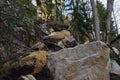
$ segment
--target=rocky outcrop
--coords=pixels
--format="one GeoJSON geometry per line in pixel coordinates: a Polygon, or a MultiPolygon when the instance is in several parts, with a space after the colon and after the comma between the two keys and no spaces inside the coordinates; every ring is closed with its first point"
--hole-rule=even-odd
{"type": "Polygon", "coordinates": [[[33,40],[35,36],[35,30],[33,26],[34,24],[34,18],[36,15],[35,8],[32,4],[30,0],[25,1],[23,0],[22,1],[18,0],[0,0],[0,37],[1,35],[0,40],[0,65],[2,65],[1,63],[15,57],[17,55],[19,55],[19,50],[24,50],[22,49],[26,50],[26,47],[30,46],[31,43],[29,42],[33,42],[33,40]]]}
{"type": "Polygon", "coordinates": [[[61,50],[57,52],[50,53],[48,56],[48,67],[53,74],[54,78],[54,80],[109,80],[109,49],[107,45],[105,43],[98,41],[99,42],[94,42],[87,44],[82,45],[84,44],[82,44],[73,48],[66,48],[61,50]]]}

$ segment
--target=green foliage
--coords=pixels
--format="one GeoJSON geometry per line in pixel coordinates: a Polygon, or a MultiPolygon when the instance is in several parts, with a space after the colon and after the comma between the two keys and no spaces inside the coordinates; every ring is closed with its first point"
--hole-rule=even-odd
{"type": "Polygon", "coordinates": [[[98,11],[100,22],[100,30],[104,32],[106,31],[106,27],[105,29],[106,24],[105,20],[106,16],[106,10],[103,4],[101,3],[103,2],[97,1],[97,5],[98,11]]]}
{"type": "Polygon", "coordinates": [[[16,4],[18,5],[20,10],[19,11],[20,15],[19,13],[19,17],[21,21],[19,21],[21,24],[32,25],[34,24],[35,17],[36,15],[36,11],[34,6],[32,5],[31,0],[16,0],[16,4]]]}
{"type": "Polygon", "coordinates": [[[117,34],[117,32],[116,28],[114,24],[114,23],[113,19],[111,22],[110,33],[110,40],[109,38],[110,41],[116,38],[117,34]]]}
{"type": "Polygon", "coordinates": [[[37,4],[37,9],[41,12],[38,14],[42,14],[43,15],[39,17],[44,18],[46,19],[49,20],[53,19],[52,18],[52,13],[54,6],[53,2],[51,1],[53,0],[40,1],[42,0],[36,0],[37,4]]]}
{"type": "Polygon", "coordinates": [[[28,46],[29,46],[34,42],[35,32],[33,27],[35,19],[36,19],[36,10],[32,3],[31,4],[31,0],[17,0],[13,3],[16,3],[18,10],[17,14],[18,14],[17,18],[19,19],[15,21],[16,23],[16,25],[19,25],[17,26],[22,25],[24,26],[23,29],[28,29],[26,30],[27,34],[25,35],[24,36],[23,40],[27,42],[24,43],[28,46]]]}
{"type": "MultiPolygon", "coordinates": [[[[91,11],[90,10],[89,3],[88,3],[83,0],[47,0],[43,1],[39,0],[35,0],[37,1],[37,7],[38,5],[43,15],[40,15],[43,17],[48,20],[52,20],[50,21],[56,22],[54,21],[61,23],[59,24],[64,24],[64,23],[70,26],[69,30],[71,31],[73,35],[77,40],[78,42],[82,43],[89,39],[90,40],[94,40],[93,32],[94,28],[92,26],[93,22],[92,21],[91,11]]],[[[101,37],[102,35],[102,40],[105,41],[106,29],[106,21],[105,23],[106,17],[106,9],[103,4],[99,1],[97,1],[97,6],[99,15],[100,23],[100,31],[102,32],[101,37]]],[[[111,35],[116,36],[115,35],[116,33],[115,30],[116,30],[114,26],[113,28],[114,21],[111,25],[111,35]]],[[[59,30],[65,29],[67,28],[61,27],[60,27],[56,25],[55,30],[56,30],[60,31],[59,30]]],[[[30,0],[25,0],[28,1],[30,0]]],[[[113,38],[112,36],[110,37],[113,38]]],[[[112,22],[112,19],[111,20],[112,22]]]]}
{"type": "MultiPolygon", "coordinates": [[[[102,34],[102,36],[106,34],[107,30],[106,29],[106,21],[105,23],[106,17],[106,12],[107,14],[106,9],[102,3],[103,2],[97,1],[97,5],[98,11],[100,22],[100,29],[102,32],[101,36],[102,34]]],[[[110,34],[110,40],[114,39],[116,36],[116,32],[117,34],[116,28],[115,28],[113,19],[111,17],[111,22],[110,31],[111,29],[110,34]]],[[[105,41],[105,37],[102,37],[102,40],[105,41]]]]}
{"type": "MultiPolygon", "coordinates": [[[[64,2],[63,0],[45,0],[47,1],[36,0],[37,4],[37,8],[39,16],[37,16],[43,19],[48,21],[52,21],[56,24],[57,22],[58,25],[53,25],[55,26],[54,29],[55,31],[59,31],[67,28],[60,26],[63,25],[64,25],[64,19],[65,15],[64,17],[62,10],[63,12],[63,8],[64,2]]],[[[49,29],[49,26],[48,27],[49,29]]]]}
{"type": "Polygon", "coordinates": [[[17,0],[18,4],[21,6],[22,6],[26,5],[30,3],[30,0],[17,0]]]}
{"type": "Polygon", "coordinates": [[[54,3],[55,7],[54,5],[55,15],[55,20],[60,21],[58,22],[63,22],[62,11],[63,6],[64,4],[62,0],[55,0],[55,5],[54,3]]]}
{"type": "Polygon", "coordinates": [[[63,0],[45,0],[47,1],[36,0],[37,4],[37,9],[41,12],[37,14],[40,14],[40,16],[42,19],[56,21],[56,20],[60,22],[63,22],[63,14],[62,13],[64,2],[63,0]]]}
{"type": "Polygon", "coordinates": [[[72,2],[71,1],[69,5],[66,5],[70,8],[66,10],[69,10],[70,12],[70,16],[71,14],[72,18],[70,22],[71,28],[70,29],[73,34],[78,42],[79,42],[79,39],[81,43],[85,42],[86,40],[91,39],[90,35],[88,34],[91,33],[91,29],[92,31],[91,26],[91,18],[90,18],[88,13],[87,12],[88,9],[87,4],[88,3],[84,2],[81,0],[80,1],[76,0],[73,1],[71,0],[72,2]]]}

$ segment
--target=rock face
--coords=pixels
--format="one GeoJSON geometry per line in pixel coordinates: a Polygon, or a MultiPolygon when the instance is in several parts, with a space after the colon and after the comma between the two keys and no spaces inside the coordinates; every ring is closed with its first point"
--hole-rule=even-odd
{"type": "Polygon", "coordinates": [[[88,44],[80,45],[73,48],[69,48],[63,49],[57,52],[54,52],[49,55],[48,56],[48,67],[53,74],[54,78],[54,80],[109,80],[109,63],[110,65],[109,60],[110,62],[109,57],[109,49],[106,44],[102,43],[104,42],[97,41],[99,42],[93,42],[88,44]]]}
{"type": "MultiPolygon", "coordinates": [[[[33,28],[34,19],[33,19],[35,16],[35,8],[32,4],[30,0],[25,0],[27,1],[21,0],[22,1],[18,0],[0,0],[0,37],[1,35],[0,40],[0,62],[6,61],[11,59],[9,58],[17,55],[16,54],[17,53],[18,53],[17,56],[20,53],[17,51],[25,49],[24,47],[29,45],[29,40],[32,38],[29,38],[34,36],[30,36],[33,34],[31,33],[35,34],[33,28]]],[[[1,63],[0,65],[2,65],[1,63]]]]}

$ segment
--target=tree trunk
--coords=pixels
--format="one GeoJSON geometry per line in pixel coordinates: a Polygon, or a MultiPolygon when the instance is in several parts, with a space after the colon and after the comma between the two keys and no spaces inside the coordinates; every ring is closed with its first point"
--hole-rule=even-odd
{"type": "Polygon", "coordinates": [[[90,0],[92,8],[93,14],[93,18],[94,22],[95,32],[96,40],[100,40],[100,31],[99,20],[97,8],[94,0],[90,0]]]}
{"type": "Polygon", "coordinates": [[[115,23],[116,30],[117,34],[117,37],[119,35],[117,22],[116,17],[113,9],[113,16],[115,23]]]}
{"type": "Polygon", "coordinates": [[[106,24],[106,30],[107,28],[106,35],[106,42],[109,43],[110,31],[111,22],[111,18],[113,7],[114,0],[107,0],[107,11],[106,24]]]}

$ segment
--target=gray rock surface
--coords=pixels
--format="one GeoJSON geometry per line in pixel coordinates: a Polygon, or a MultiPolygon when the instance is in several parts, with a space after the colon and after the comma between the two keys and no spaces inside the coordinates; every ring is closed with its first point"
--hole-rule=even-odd
{"type": "Polygon", "coordinates": [[[105,43],[98,41],[97,42],[93,42],[88,44],[82,44],[77,46],[73,48],[66,48],[61,50],[57,52],[50,53],[48,56],[48,67],[53,74],[54,78],[54,80],[109,80],[109,68],[110,64],[109,55],[109,49],[105,43]]]}
{"type": "Polygon", "coordinates": [[[110,73],[111,73],[115,74],[120,75],[120,65],[114,60],[112,60],[111,63],[110,73]]]}
{"type": "Polygon", "coordinates": [[[36,80],[34,76],[30,74],[27,75],[23,76],[22,76],[17,80],[36,80]]]}

